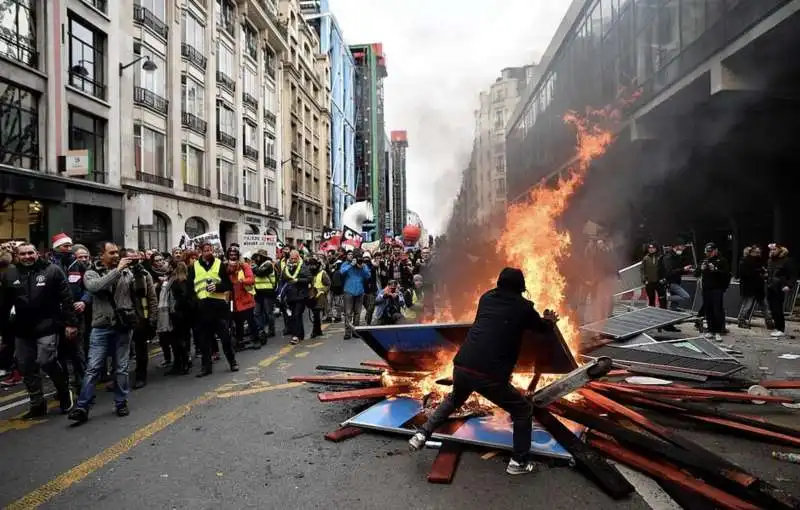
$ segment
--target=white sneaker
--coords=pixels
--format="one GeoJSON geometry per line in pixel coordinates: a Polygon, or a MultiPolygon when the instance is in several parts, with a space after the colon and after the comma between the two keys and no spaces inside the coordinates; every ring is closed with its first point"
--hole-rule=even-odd
{"type": "Polygon", "coordinates": [[[719,334],[714,334],[713,336],[713,340],[716,342],[722,342],[723,340],[722,336],[719,334]]]}
{"type": "Polygon", "coordinates": [[[782,337],[786,334],[785,333],[778,330],[774,331],[770,334],[771,337],[778,338],[782,337]]]}
{"type": "Polygon", "coordinates": [[[408,442],[409,446],[409,450],[413,452],[418,451],[424,448],[427,441],[427,437],[424,433],[420,431],[421,432],[416,432],[408,442]]]}
{"type": "Polygon", "coordinates": [[[529,474],[538,471],[538,466],[536,462],[528,461],[521,463],[512,459],[511,458],[508,465],[506,470],[507,474],[512,475],[516,475],[529,474]]]}
{"type": "Polygon", "coordinates": [[[706,339],[712,339],[714,335],[710,333],[706,333],[702,336],[706,339]]]}

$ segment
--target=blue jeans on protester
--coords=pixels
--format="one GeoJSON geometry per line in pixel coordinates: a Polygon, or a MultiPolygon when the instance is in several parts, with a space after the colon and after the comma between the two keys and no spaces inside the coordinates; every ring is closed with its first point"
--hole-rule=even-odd
{"type": "Polygon", "coordinates": [[[81,391],[76,406],[87,411],[92,404],[96,385],[105,369],[106,357],[111,354],[113,361],[112,365],[115,369],[115,408],[127,402],[127,396],[130,390],[129,385],[129,368],[131,337],[131,331],[108,328],[92,328],[90,338],[87,367],[81,391]]]}
{"type": "Polygon", "coordinates": [[[673,310],[678,310],[680,302],[682,308],[691,308],[690,302],[691,297],[687,291],[679,284],[672,283],[668,285],[670,308],[673,310]]]}

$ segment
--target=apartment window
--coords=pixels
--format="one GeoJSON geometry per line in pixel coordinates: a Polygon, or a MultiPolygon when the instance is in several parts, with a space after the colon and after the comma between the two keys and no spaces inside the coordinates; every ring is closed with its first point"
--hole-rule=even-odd
{"type": "Polygon", "coordinates": [[[269,134],[265,134],[264,141],[264,151],[265,157],[275,159],[275,138],[269,134]]]}
{"type": "Polygon", "coordinates": [[[87,149],[89,154],[90,171],[88,179],[98,182],[105,182],[105,160],[106,144],[105,135],[106,121],[75,109],[71,109],[69,113],[69,150],[76,150],[87,149]]]}
{"type": "Polygon", "coordinates": [[[234,6],[231,0],[216,0],[217,26],[223,31],[232,37],[233,37],[235,32],[234,28],[235,10],[234,6]]]}
{"type": "Polygon", "coordinates": [[[503,110],[499,110],[495,111],[495,116],[494,120],[495,128],[500,128],[504,127],[505,123],[504,112],[503,110]]]}
{"type": "Polygon", "coordinates": [[[217,101],[217,106],[216,110],[217,114],[217,125],[220,132],[234,137],[236,133],[235,122],[235,114],[233,108],[223,101],[217,101]]]}
{"type": "Polygon", "coordinates": [[[495,170],[498,172],[505,172],[505,156],[503,155],[499,155],[495,157],[495,170]]]}
{"type": "Polygon", "coordinates": [[[252,168],[245,168],[243,171],[243,196],[246,201],[254,203],[257,203],[259,199],[258,182],[258,178],[256,170],[252,168]]]}
{"type": "Polygon", "coordinates": [[[167,178],[166,151],[166,139],[165,135],[141,125],[137,124],[134,128],[135,154],[135,166],[138,179],[141,174],[147,174],[153,176],[167,178]]]}
{"type": "Polygon", "coordinates": [[[136,3],[142,7],[147,9],[159,19],[159,20],[164,21],[166,20],[166,0],[136,0],[136,3]]]}
{"type": "Polygon", "coordinates": [[[202,54],[204,50],[205,28],[201,21],[192,14],[183,9],[182,16],[182,42],[190,46],[202,54]]]}
{"type": "Polygon", "coordinates": [[[241,38],[242,49],[246,52],[244,53],[256,62],[258,58],[258,45],[256,32],[249,24],[245,23],[242,25],[241,38]]]}
{"type": "Polygon", "coordinates": [[[505,188],[506,182],[505,184],[505,179],[499,179],[495,181],[495,189],[496,193],[500,195],[504,195],[506,190],[505,188]]]}
{"type": "Polygon", "coordinates": [[[256,125],[246,121],[243,124],[243,141],[246,146],[253,148],[258,148],[258,134],[256,125]]]}
{"type": "Polygon", "coordinates": [[[139,248],[143,250],[148,249],[155,249],[161,251],[165,251],[171,248],[168,242],[168,219],[161,213],[153,211],[153,225],[139,225],[139,248]]]}
{"type": "Polygon", "coordinates": [[[166,96],[166,73],[167,67],[165,59],[160,55],[139,42],[139,44],[135,44],[135,49],[139,50],[134,52],[138,56],[146,56],[156,64],[157,68],[153,71],[144,71],[138,62],[134,67],[134,86],[143,88],[163,98],[166,96]]]}
{"type": "Polygon", "coordinates": [[[277,198],[277,188],[275,180],[270,178],[266,179],[267,184],[266,189],[266,205],[270,207],[277,208],[278,203],[277,198]]]}
{"type": "Polygon", "coordinates": [[[259,86],[257,76],[255,72],[248,67],[244,67],[243,70],[244,92],[250,95],[254,98],[257,98],[259,94],[259,86]]]}
{"type": "Polygon", "coordinates": [[[188,76],[184,76],[182,87],[182,111],[193,115],[200,119],[204,119],[204,89],[202,85],[188,76]]]}
{"type": "Polygon", "coordinates": [[[269,86],[265,86],[263,96],[264,105],[265,111],[267,111],[274,114],[277,110],[276,103],[276,94],[275,89],[269,86]]]}
{"type": "Polygon", "coordinates": [[[219,182],[219,193],[232,197],[237,197],[237,188],[235,168],[233,162],[219,158],[217,160],[217,171],[219,182]]]}
{"type": "Polygon", "coordinates": [[[182,169],[184,184],[194,188],[201,189],[207,188],[207,184],[204,171],[204,152],[194,147],[187,144],[182,144],[182,169]]]}
{"type": "Polygon", "coordinates": [[[232,49],[230,48],[220,40],[218,40],[217,47],[217,71],[223,74],[228,78],[232,80],[235,75],[236,77],[234,54],[232,49]]]}
{"type": "Polygon", "coordinates": [[[104,70],[104,47],[106,38],[104,34],[88,24],[79,19],[70,17],[69,22],[69,42],[70,60],[69,77],[70,85],[101,99],[105,99],[104,70]]]}
{"type": "Polygon", "coordinates": [[[504,99],[505,97],[505,89],[501,86],[494,88],[494,100],[498,101],[504,99]]]}
{"type": "Polygon", "coordinates": [[[0,55],[7,57],[32,67],[38,67],[38,58],[36,32],[36,11],[35,7],[37,3],[33,0],[12,0],[5,2],[0,12],[0,55]]]}
{"type": "Polygon", "coordinates": [[[269,48],[264,48],[264,67],[265,75],[270,78],[274,79],[276,74],[276,64],[277,60],[275,55],[273,51],[269,48]]]}
{"type": "Polygon", "coordinates": [[[39,170],[39,139],[38,96],[33,92],[4,81],[0,81],[0,164],[32,170],[39,170]]]}

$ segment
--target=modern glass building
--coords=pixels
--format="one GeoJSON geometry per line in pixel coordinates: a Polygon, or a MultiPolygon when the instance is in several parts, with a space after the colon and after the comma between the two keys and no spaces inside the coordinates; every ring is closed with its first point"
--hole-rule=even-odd
{"type": "Polygon", "coordinates": [[[349,48],[345,43],[342,31],[329,7],[329,0],[317,0],[312,2],[301,2],[304,15],[316,29],[320,37],[322,52],[327,53],[330,61],[331,113],[330,174],[331,192],[329,209],[332,213],[332,227],[341,227],[341,214],[355,199],[355,162],[354,151],[355,129],[354,74],[354,60],[349,48]]]}

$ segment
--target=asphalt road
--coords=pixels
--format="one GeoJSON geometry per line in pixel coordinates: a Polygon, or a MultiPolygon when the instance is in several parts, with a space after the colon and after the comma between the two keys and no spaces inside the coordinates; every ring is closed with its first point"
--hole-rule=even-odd
{"type": "MultiPolygon", "coordinates": [[[[403,508],[524,508],[573,509],[580,506],[615,509],[675,508],[648,479],[631,474],[639,492],[626,501],[613,502],[577,472],[567,467],[550,467],[533,476],[509,477],[504,472],[506,459],[502,454],[484,461],[479,452],[465,452],[452,485],[431,485],[425,480],[436,453],[433,449],[410,455],[402,438],[368,433],[337,444],[325,441],[322,436],[363,407],[363,403],[319,403],[313,386],[286,383],[287,376],[312,374],[317,363],[355,366],[361,361],[377,358],[358,340],[343,340],[341,326],[333,325],[324,338],[293,347],[274,339],[264,350],[239,352],[240,373],[230,373],[222,361],[211,378],[161,377],[153,366],[149,386],[130,395],[131,416],[120,419],[111,413],[112,394],[100,392],[89,423],[73,428],[62,415],[53,414],[45,420],[24,423],[10,418],[24,410],[24,406],[6,410],[0,418],[0,507],[17,509],[42,508],[196,509],[241,508],[403,508]]],[[[780,486],[793,490],[800,486],[800,466],[770,460],[771,446],[703,432],[687,432],[687,435],[780,486]]],[[[753,354],[761,364],[783,352],[800,352],[796,342],[793,350],[777,349],[772,353],[753,354]]]]}

